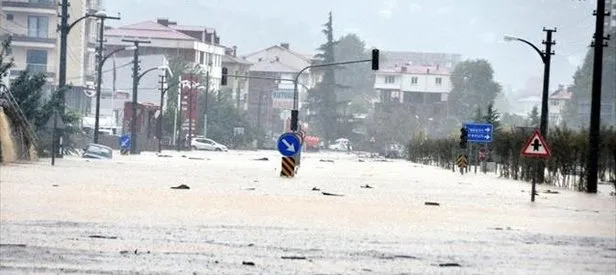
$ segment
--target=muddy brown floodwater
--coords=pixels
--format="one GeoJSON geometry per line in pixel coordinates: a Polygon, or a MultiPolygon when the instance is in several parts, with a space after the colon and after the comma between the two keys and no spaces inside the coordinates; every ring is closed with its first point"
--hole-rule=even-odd
{"type": "Polygon", "coordinates": [[[608,194],[614,187],[601,185],[599,194],[587,194],[561,190],[556,194],[545,193],[552,187],[540,186],[536,203],[530,203],[529,184],[499,179],[493,174],[469,174],[464,176],[437,168],[401,161],[380,162],[347,154],[305,154],[299,174],[293,179],[279,178],[280,158],[276,152],[230,152],[224,153],[205,152],[185,153],[191,158],[170,152],[171,157],[163,158],[147,153],[137,156],[117,156],[111,161],[89,161],[68,157],[57,161],[54,168],[45,160],[31,164],[17,164],[0,167],[0,274],[48,274],[67,273],[90,274],[464,274],[616,274],[616,199],[608,194]],[[191,189],[170,189],[181,184],[187,185],[191,189]],[[342,196],[323,196],[324,192],[342,196]]]}

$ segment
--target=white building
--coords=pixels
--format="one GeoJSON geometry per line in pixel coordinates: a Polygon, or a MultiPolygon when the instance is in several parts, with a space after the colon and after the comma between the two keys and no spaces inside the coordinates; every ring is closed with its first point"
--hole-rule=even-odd
{"type": "Polygon", "coordinates": [[[572,92],[568,91],[565,87],[561,85],[558,90],[552,93],[549,98],[549,108],[548,106],[549,113],[549,125],[556,126],[560,125],[564,122],[566,122],[564,118],[564,113],[567,103],[572,97],[572,92]]]}
{"type": "MultiPolygon", "coordinates": [[[[44,73],[48,80],[48,91],[58,84],[59,56],[59,47],[60,41],[57,27],[60,19],[58,15],[59,7],[56,0],[14,0],[8,1],[2,0],[0,6],[1,13],[0,26],[0,40],[5,40],[10,36],[12,40],[11,47],[15,65],[11,72],[10,78],[14,78],[25,70],[36,73],[44,73]]],[[[88,61],[88,56],[94,52],[98,24],[95,18],[88,18],[73,26],[68,35],[67,52],[67,83],[74,88],[66,93],[66,100],[68,107],[84,113],[87,106],[84,91],[93,78],[94,64],[88,61]]],[[[101,9],[101,0],[71,0],[69,8],[69,24],[89,13],[94,13],[101,9]]]]}
{"type": "MultiPolygon", "coordinates": [[[[220,38],[214,29],[201,26],[186,26],[180,25],[167,19],[157,19],[157,21],[146,21],[105,31],[106,45],[107,52],[123,47],[132,45],[121,40],[125,39],[134,40],[134,39],[151,41],[149,44],[140,44],[139,55],[154,55],[161,54],[165,56],[169,61],[178,60],[186,62],[188,66],[198,66],[202,67],[203,71],[209,70],[211,79],[210,89],[217,92],[220,88],[220,81],[222,70],[222,58],[225,54],[225,47],[220,44],[220,38]]],[[[116,56],[133,56],[133,51],[118,52],[116,56]]],[[[104,88],[108,89],[110,88],[107,84],[104,88]]],[[[142,71],[149,68],[142,67],[142,71]]]]}
{"type": "MultiPolygon", "coordinates": [[[[245,60],[251,61],[250,76],[271,79],[251,79],[249,84],[248,105],[248,113],[258,127],[263,127],[267,134],[274,135],[284,131],[286,121],[290,118],[290,111],[293,107],[293,99],[294,87],[293,80],[302,69],[312,64],[313,60],[311,56],[293,51],[288,43],[281,43],[245,56],[245,60]],[[279,82],[273,79],[280,79],[279,82]]],[[[315,75],[308,69],[303,72],[298,79],[298,87],[299,99],[298,104],[299,110],[307,111],[301,107],[307,98],[307,91],[320,81],[320,75],[315,75]]]]}
{"type": "MultiPolygon", "coordinates": [[[[237,108],[241,110],[247,110],[248,106],[248,95],[250,78],[240,77],[228,77],[226,87],[221,87],[221,92],[230,94],[237,108]]],[[[248,76],[252,63],[245,59],[237,56],[237,47],[233,46],[232,48],[228,48],[222,60],[222,66],[227,69],[228,76],[248,76]]]]}
{"type": "Polygon", "coordinates": [[[392,69],[384,69],[376,72],[374,87],[378,94],[377,103],[426,104],[438,103],[447,101],[448,96],[452,89],[449,71],[437,66],[399,66],[392,69]]]}

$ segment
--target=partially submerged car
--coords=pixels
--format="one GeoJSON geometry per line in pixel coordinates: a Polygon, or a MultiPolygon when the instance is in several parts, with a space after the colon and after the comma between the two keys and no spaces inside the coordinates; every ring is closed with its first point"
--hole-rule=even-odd
{"type": "Polygon", "coordinates": [[[82,158],[93,159],[112,159],[113,155],[113,150],[109,147],[104,145],[91,143],[87,145],[87,146],[83,148],[82,158]]]}

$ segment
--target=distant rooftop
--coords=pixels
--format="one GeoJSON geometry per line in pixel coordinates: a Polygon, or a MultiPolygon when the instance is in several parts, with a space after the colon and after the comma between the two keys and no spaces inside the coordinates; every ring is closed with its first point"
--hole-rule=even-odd
{"type": "Polygon", "coordinates": [[[408,65],[398,66],[397,65],[392,68],[387,68],[379,70],[378,72],[387,73],[391,73],[414,74],[423,74],[444,75],[448,75],[451,73],[448,69],[437,66],[410,66],[408,65]]]}
{"type": "Polygon", "coordinates": [[[170,40],[196,40],[192,37],[171,28],[165,26],[152,21],[144,21],[137,23],[133,24],[119,27],[114,29],[107,30],[105,34],[111,36],[133,37],[144,38],[169,39],[170,40]]]}
{"type": "Polygon", "coordinates": [[[429,66],[438,65],[441,67],[452,69],[455,65],[461,61],[462,57],[460,54],[446,53],[422,52],[391,51],[381,51],[381,67],[388,68],[395,67],[396,65],[401,66],[405,65],[416,66],[429,66]]]}

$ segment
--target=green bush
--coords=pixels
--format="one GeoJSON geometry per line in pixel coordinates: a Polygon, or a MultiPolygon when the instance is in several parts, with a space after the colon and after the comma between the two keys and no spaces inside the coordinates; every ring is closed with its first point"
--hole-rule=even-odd
{"type": "MultiPolygon", "coordinates": [[[[585,177],[587,166],[588,131],[574,131],[570,129],[555,127],[549,131],[547,142],[551,149],[552,156],[548,160],[537,160],[521,157],[520,153],[531,133],[519,131],[498,131],[494,137],[494,142],[488,145],[490,153],[489,159],[497,164],[497,172],[500,177],[526,181],[531,181],[538,161],[544,162],[546,168],[545,183],[551,185],[573,189],[580,191],[586,191],[585,177]]],[[[411,161],[438,166],[447,169],[452,169],[455,157],[460,153],[458,139],[454,138],[431,140],[413,139],[408,144],[408,157],[411,161]]],[[[599,177],[601,181],[616,181],[616,130],[612,128],[603,128],[600,133],[601,141],[599,153],[599,177]]],[[[473,145],[473,156],[468,157],[471,165],[476,163],[476,151],[477,145],[473,145]]]]}

